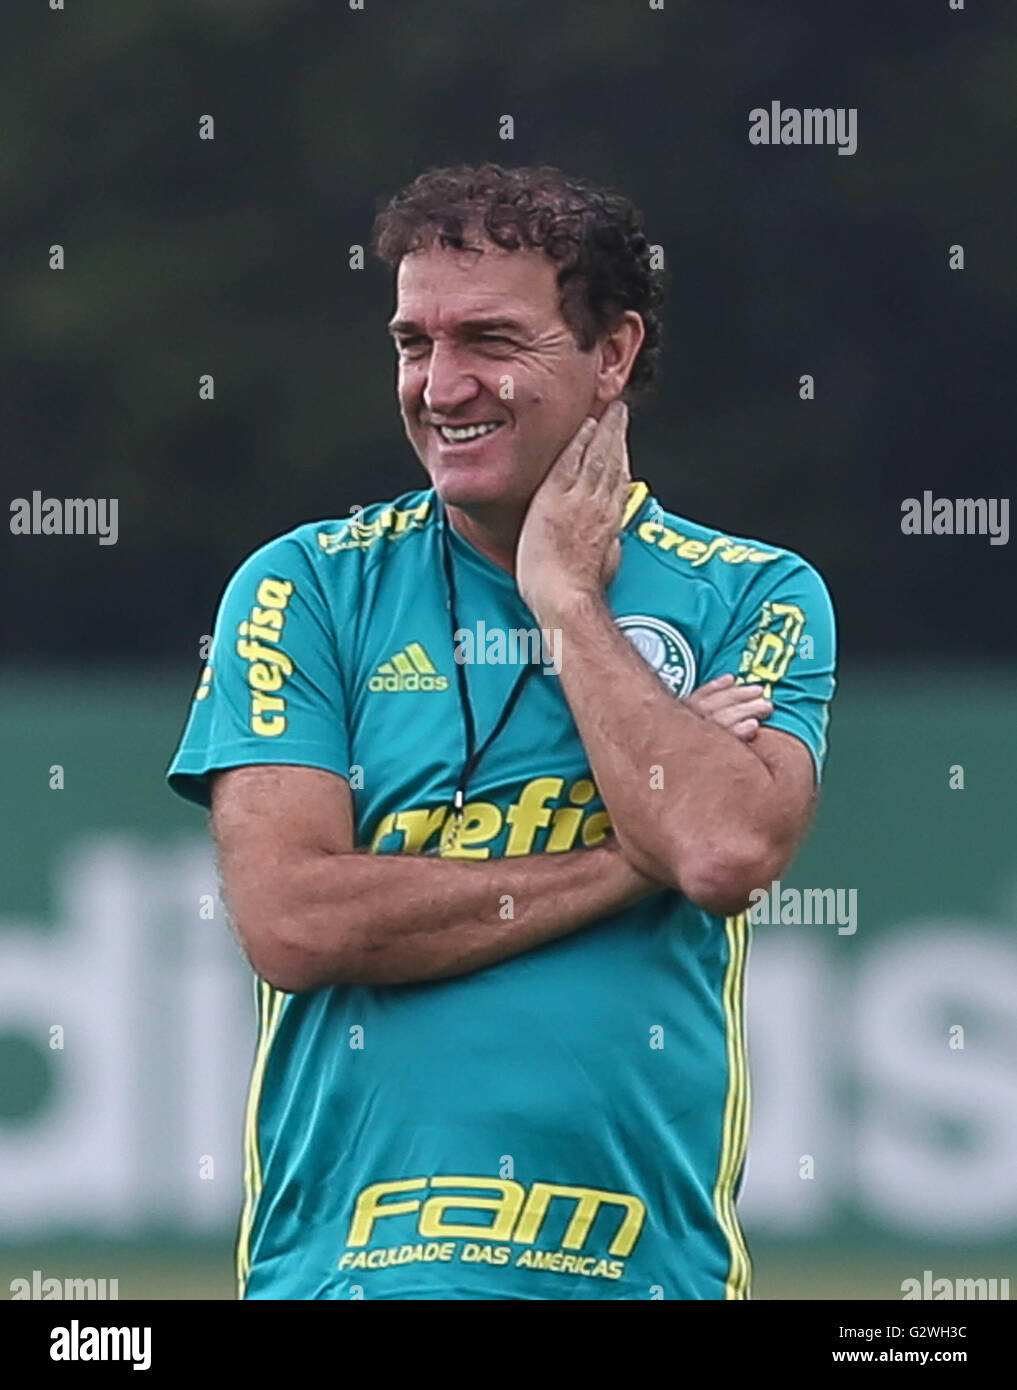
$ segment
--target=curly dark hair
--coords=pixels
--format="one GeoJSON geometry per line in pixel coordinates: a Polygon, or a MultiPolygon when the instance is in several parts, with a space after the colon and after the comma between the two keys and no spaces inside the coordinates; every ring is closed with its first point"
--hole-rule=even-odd
{"type": "Polygon", "coordinates": [[[640,313],[646,336],[633,364],[624,395],[626,399],[644,396],[657,379],[662,329],[659,308],[663,298],[664,274],[651,267],[651,251],[640,212],[622,194],[546,165],[508,169],[492,163],[427,169],[379,210],[373,226],[372,251],[394,270],[405,255],[438,242],[443,248],[470,249],[466,237],[479,231],[491,242],[507,250],[540,249],[560,267],[557,274],[561,312],[581,351],[591,351],[601,333],[609,329],[626,309],[640,313]]]}

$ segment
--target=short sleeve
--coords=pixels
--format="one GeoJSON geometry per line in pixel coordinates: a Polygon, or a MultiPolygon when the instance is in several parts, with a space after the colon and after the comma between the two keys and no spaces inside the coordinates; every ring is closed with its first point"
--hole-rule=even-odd
{"type": "Polygon", "coordinates": [[[717,652],[708,661],[701,683],[732,672],[739,684],[760,684],[775,707],[763,726],[788,732],[804,742],[813,756],[817,784],[821,779],[827,752],[829,708],[836,686],[836,621],[830,594],[818,572],[798,556],[789,556],[787,566],[766,575],[764,585],[753,585],[742,598],[717,652]]]}
{"type": "Polygon", "coordinates": [[[244,765],[281,764],[308,766],[349,776],[349,741],[346,702],[339,660],[337,628],[312,560],[295,537],[285,536],[269,543],[244,561],[228,583],[218,610],[209,658],[195,692],[185,728],[166,775],[173,791],[206,807],[210,804],[209,772],[244,765]]]}

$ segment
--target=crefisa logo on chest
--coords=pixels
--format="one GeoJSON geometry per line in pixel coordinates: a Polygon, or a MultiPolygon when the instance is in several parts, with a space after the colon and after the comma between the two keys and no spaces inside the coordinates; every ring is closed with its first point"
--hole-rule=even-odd
{"type": "Polygon", "coordinates": [[[660,619],[639,614],[616,618],[616,624],[659,678],[677,698],[684,698],[692,692],[695,680],[696,664],[694,654],[688,641],[675,626],[660,619]]]}

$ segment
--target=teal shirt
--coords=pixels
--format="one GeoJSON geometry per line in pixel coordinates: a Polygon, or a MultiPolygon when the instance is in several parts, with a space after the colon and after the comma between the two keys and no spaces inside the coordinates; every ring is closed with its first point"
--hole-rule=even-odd
{"type": "MultiPolygon", "coordinates": [[[[237,1248],[239,1291],[247,1299],[667,1299],[748,1297],[750,1264],[735,1210],[748,1137],[749,1089],[745,1042],[744,978],[749,939],[747,915],[722,920],[665,890],[560,940],[456,979],[392,987],[344,986],[289,995],[256,978],[259,1031],[245,1132],[245,1200],[237,1248]]],[[[306,524],[258,549],[233,575],[220,606],[212,649],[168,776],[174,791],[207,806],[209,770],[252,764],[292,764],[330,770],[351,782],[357,843],[380,853],[433,853],[477,859],[595,847],[610,825],[557,677],[545,664],[526,679],[509,719],[475,764],[456,837],[450,806],[464,763],[464,730],[443,560],[440,508],[430,490],[368,508],[357,520],[306,524]]],[[[823,580],[795,553],[732,537],[665,512],[641,482],[630,489],[619,570],[606,595],[616,621],[677,699],[724,672],[765,686],[776,704],[768,724],[805,743],[821,777],[834,679],[834,615],[823,580]]],[[[450,531],[460,658],[482,747],[523,669],[505,634],[537,628],[511,578],[450,531]]]]}

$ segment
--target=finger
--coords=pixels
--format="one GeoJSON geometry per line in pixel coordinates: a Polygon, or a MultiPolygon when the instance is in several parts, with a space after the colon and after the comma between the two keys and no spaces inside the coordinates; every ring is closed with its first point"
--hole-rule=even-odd
{"type": "Polygon", "coordinates": [[[731,673],[727,673],[701,685],[694,691],[692,696],[686,698],[691,699],[696,696],[700,696],[708,692],[720,689],[730,685],[735,680],[735,676],[731,673]]]}
{"type": "Polygon", "coordinates": [[[724,707],[715,717],[726,716],[728,723],[749,718],[763,719],[769,717],[773,709],[772,702],[765,699],[755,699],[747,702],[724,707]]]}
{"type": "Polygon", "coordinates": [[[738,678],[734,678],[736,683],[731,692],[733,696],[734,694],[743,695],[747,693],[757,694],[762,693],[764,688],[762,684],[757,682],[744,684],[737,684],[737,679],[738,678]]]}
{"type": "Polygon", "coordinates": [[[754,708],[772,708],[772,702],[758,690],[746,693],[745,688],[736,687],[712,694],[709,698],[711,706],[729,709],[733,711],[741,711],[743,715],[756,712],[754,708]]]}
{"type": "Polygon", "coordinates": [[[627,501],[632,482],[631,460],[629,455],[627,435],[628,431],[629,415],[628,407],[622,402],[622,423],[617,444],[617,480],[619,489],[623,502],[627,501]]]}
{"type": "Polygon", "coordinates": [[[730,731],[739,723],[752,716],[741,710],[722,709],[711,713],[706,716],[711,722],[730,731]]]}
{"type": "Polygon", "coordinates": [[[590,477],[600,472],[605,462],[609,443],[613,436],[617,421],[617,411],[613,408],[616,403],[612,402],[602,413],[598,420],[584,457],[584,470],[590,477]]]}
{"type": "Polygon", "coordinates": [[[729,687],[716,691],[711,691],[704,695],[695,697],[695,707],[713,717],[726,710],[730,715],[743,717],[764,710],[768,713],[773,704],[762,696],[758,688],[729,687]]]}
{"type": "Polygon", "coordinates": [[[763,687],[757,684],[753,685],[736,685],[734,675],[726,675],[717,678],[698,688],[695,694],[713,700],[722,695],[727,701],[755,697],[762,693],[763,687]]]}
{"type": "Polygon", "coordinates": [[[622,511],[627,502],[632,485],[632,479],[631,464],[627,444],[626,430],[622,430],[618,440],[616,461],[613,466],[614,478],[614,492],[622,511]]]}
{"type": "Polygon", "coordinates": [[[687,698],[686,703],[696,712],[702,716],[708,718],[713,717],[716,712],[725,708],[720,696],[725,692],[714,692],[706,694],[697,691],[687,698]]]}
{"type": "Polygon", "coordinates": [[[757,735],[760,725],[755,719],[749,719],[739,722],[729,731],[742,741],[749,742],[757,735]]]}
{"type": "Polygon", "coordinates": [[[632,483],[624,434],[615,437],[611,455],[597,476],[593,477],[590,498],[591,505],[601,511],[604,516],[611,519],[616,532],[620,533],[632,483]]]}
{"type": "Polygon", "coordinates": [[[580,475],[585,455],[589,445],[599,427],[599,423],[593,416],[587,416],[572,438],[556,459],[551,471],[555,474],[557,480],[566,488],[570,487],[580,475]]]}
{"type": "Polygon", "coordinates": [[[622,401],[614,401],[608,408],[601,420],[603,428],[593,440],[588,451],[588,466],[593,484],[594,495],[608,495],[625,490],[629,481],[625,440],[628,414],[627,408],[622,401]]]}
{"type": "Polygon", "coordinates": [[[602,584],[605,589],[613,582],[619,568],[621,556],[621,544],[615,537],[610,546],[602,568],[602,584]]]}
{"type": "Polygon", "coordinates": [[[732,706],[759,698],[765,698],[762,686],[742,686],[735,684],[708,693],[707,697],[711,703],[719,703],[732,706]]]}
{"type": "Polygon", "coordinates": [[[722,708],[708,713],[700,712],[705,718],[730,731],[737,725],[751,719],[761,722],[769,718],[772,711],[765,702],[755,702],[747,706],[722,708]]]}

